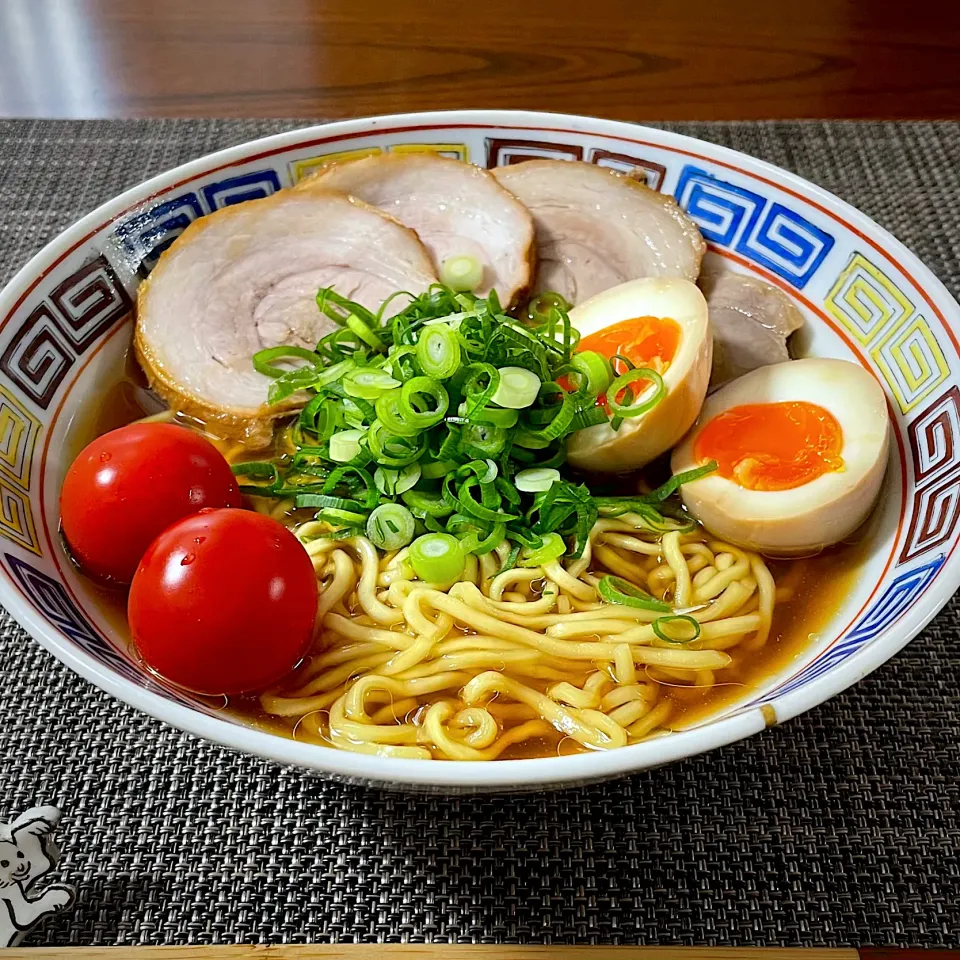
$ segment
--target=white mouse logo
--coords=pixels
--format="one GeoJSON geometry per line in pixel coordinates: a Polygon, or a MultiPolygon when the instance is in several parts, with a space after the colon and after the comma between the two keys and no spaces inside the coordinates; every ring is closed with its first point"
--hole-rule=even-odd
{"type": "Polygon", "coordinates": [[[57,808],[45,806],[30,809],[9,824],[0,823],[0,943],[0,947],[17,945],[44,916],[63,910],[72,904],[75,898],[74,887],[59,883],[50,884],[40,894],[32,890],[34,883],[53,869],[59,858],[59,850],[52,836],[52,832],[61,818],[57,808]]]}

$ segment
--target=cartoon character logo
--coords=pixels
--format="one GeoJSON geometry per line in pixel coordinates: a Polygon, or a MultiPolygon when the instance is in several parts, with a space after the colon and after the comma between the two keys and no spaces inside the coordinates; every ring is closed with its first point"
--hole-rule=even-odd
{"type": "Polygon", "coordinates": [[[76,890],[71,886],[59,883],[51,884],[38,894],[32,889],[37,880],[48,874],[58,863],[60,852],[51,834],[60,820],[60,812],[54,807],[45,806],[30,809],[9,824],[0,823],[0,947],[17,945],[44,917],[73,905],[76,890]]]}

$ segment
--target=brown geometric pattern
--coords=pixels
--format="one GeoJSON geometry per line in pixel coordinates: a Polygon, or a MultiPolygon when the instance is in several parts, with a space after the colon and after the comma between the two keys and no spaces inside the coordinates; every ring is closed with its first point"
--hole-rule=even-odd
{"type": "Polygon", "coordinates": [[[487,139],[487,168],[509,165],[532,159],[582,160],[584,156],[583,149],[579,144],[565,144],[525,139],[487,139]]]}
{"type": "Polygon", "coordinates": [[[98,256],[57,286],[49,297],[67,323],[60,328],[67,334],[78,353],[82,353],[97,340],[100,334],[128,312],[132,305],[131,300],[116,274],[103,256],[98,256]]]}
{"type": "Polygon", "coordinates": [[[638,178],[640,174],[651,189],[657,190],[661,188],[666,172],[665,165],[632,155],[593,147],[585,149],[577,144],[569,144],[527,139],[492,139],[487,139],[487,168],[514,164],[533,159],[549,159],[582,161],[609,168],[638,178]]]}
{"type": "Polygon", "coordinates": [[[654,190],[660,190],[666,173],[666,168],[663,164],[622,153],[593,148],[589,153],[588,161],[597,165],[611,168],[636,177],[640,172],[644,175],[647,186],[654,190]]]}
{"type": "Polygon", "coordinates": [[[960,390],[955,385],[921,412],[908,428],[917,487],[913,499],[911,517],[906,540],[899,559],[902,563],[924,552],[947,542],[951,537],[960,518],[960,390]]]}
{"type": "Polygon", "coordinates": [[[0,358],[0,369],[40,407],[46,409],[75,360],[75,355],[66,342],[59,317],[48,303],[42,301],[27,317],[21,326],[14,334],[0,358]]]}
{"type": "Polygon", "coordinates": [[[102,255],[98,255],[56,286],[47,300],[41,301],[13,334],[0,359],[0,369],[39,407],[46,409],[78,356],[91,347],[103,333],[128,313],[132,305],[131,300],[116,274],[102,255]]]}

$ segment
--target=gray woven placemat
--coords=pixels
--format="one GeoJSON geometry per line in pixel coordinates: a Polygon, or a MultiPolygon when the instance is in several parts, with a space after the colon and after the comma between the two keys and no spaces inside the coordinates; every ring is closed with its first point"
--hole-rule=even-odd
{"type": "MultiPolygon", "coordinates": [[[[64,809],[62,875],[80,888],[78,907],[35,933],[29,942],[59,944],[409,940],[413,941],[761,945],[960,945],[960,603],[955,600],[905,652],[851,690],[797,720],[706,756],[602,786],[530,797],[453,799],[407,798],[325,783],[220,750],[148,719],[90,687],[36,646],[7,616],[1,620],[0,818],[41,799],[64,809]]],[[[960,124],[675,124],[673,128],[746,151],[796,171],[850,201],[904,240],[957,294],[960,283],[960,124]]],[[[0,280],[82,213],[148,175],[220,147],[297,125],[281,121],[166,121],[42,122],[0,122],[0,280]]]]}

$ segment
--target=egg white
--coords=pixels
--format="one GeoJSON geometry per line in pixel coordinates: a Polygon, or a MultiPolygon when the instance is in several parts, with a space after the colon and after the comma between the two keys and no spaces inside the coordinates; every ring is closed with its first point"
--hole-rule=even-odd
{"type": "Polygon", "coordinates": [[[811,553],[844,539],[866,519],[877,499],[887,463],[890,429],[885,394],[876,379],[859,365],[839,359],[809,358],[759,368],[728,384],[707,399],[696,424],[673,453],[672,468],[675,474],[698,466],[693,454],[695,440],[701,428],[724,411],[745,404],[804,401],[821,406],[833,415],[841,426],[843,470],[828,472],[800,486],[782,491],[753,491],[715,473],[684,485],[680,491],[687,510],[715,535],[732,543],[772,555],[786,556],[811,553]]]}
{"type": "Polygon", "coordinates": [[[617,432],[608,424],[601,424],[576,432],[568,440],[567,457],[572,465],[591,472],[623,472],[640,468],[671,448],[693,424],[704,400],[711,371],[713,342],[710,333],[706,301],[697,286],[686,279],[665,277],[633,280],[604,291],[572,309],[569,318],[583,338],[627,319],[650,316],[672,319],[681,327],[681,338],[675,355],[663,376],[666,394],[652,410],[636,418],[625,418],[617,432]]]}

